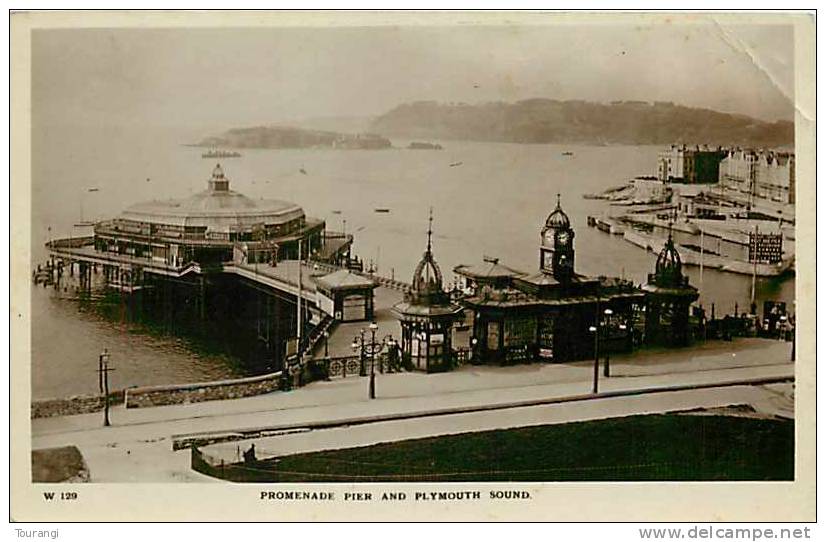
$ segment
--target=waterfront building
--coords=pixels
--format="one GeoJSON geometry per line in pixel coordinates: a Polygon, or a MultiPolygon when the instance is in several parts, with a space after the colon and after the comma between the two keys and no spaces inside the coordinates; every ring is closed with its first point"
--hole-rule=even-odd
{"type": "Polygon", "coordinates": [[[698,290],[689,284],[688,277],[682,273],[682,262],[670,233],[659,255],[655,265],[655,272],[648,275],[648,282],[641,288],[646,294],[645,327],[645,343],[675,346],[686,345],[690,340],[689,314],[691,305],[699,296],[698,290]]]}
{"type": "Polygon", "coordinates": [[[215,167],[204,191],[181,200],[156,200],[132,205],[116,218],[96,223],[91,237],[55,239],[47,243],[59,281],[63,267],[78,268],[83,289],[91,289],[93,268],[102,271],[103,285],[130,297],[128,306],[156,315],[175,330],[182,325],[218,339],[256,370],[275,370],[283,367],[288,355],[311,349],[313,333],[333,320],[367,320],[373,317],[373,281],[330,266],[349,264],[352,236],[326,231],[325,221],[305,216],[304,210],[295,203],[270,199],[255,200],[230,189],[230,182],[220,165],[215,167]]]}
{"type": "Polygon", "coordinates": [[[720,148],[712,149],[706,146],[690,148],[685,145],[673,145],[668,149],[659,153],[658,158],[658,180],[665,182],[673,182],[691,184],[709,184],[718,182],[720,163],[726,155],[725,151],[720,148]]]}
{"type": "Polygon", "coordinates": [[[473,316],[472,360],[477,363],[493,362],[503,364],[536,360],[549,361],[567,361],[593,357],[597,342],[602,341],[604,348],[623,350],[631,348],[636,327],[641,324],[641,315],[646,295],[629,281],[616,278],[583,276],[575,271],[574,231],[558,197],[556,207],[546,220],[540,232],[539,269],[533,273],[518,271],[489,258],[480,266],[458,265],[453,272],[463,278],[465,293],[460,302],[473,316]],[[593,329],[600,335],[595,337],[593,329]]]}
{"type": "Polygon", "coordinates": [[[416,369],[431,372],[447,371],[453,368],[454,354],[454,331],[457,326],[460,330],[463,317],[463,310],[461,306],[453,302],[449,293],[443,289],[443,277],[432,251],[432,216],[431,214],[427,237],[427,248],[415,270],[410,291],[405,294],[404,300],[394,305],[392,312],[398,318],[401,328],[401,350],[403,363],[416,369]]]}
{"type": "Polygon", "coordinates": [[[94,247],[97,252],[144,258],[178,269],[195,262],[201,265],[218,264],[240,257],[249,263],[269,262],[274,258],[280,260],[298,258],[298,244],[302,242],[303,255],[324,253],[324,221],[306,217],[302,208],[291,202],[267,199],[255,200],[230,189],[230,182],[219,163],[213,170],[207,189],[183,200],[154,200],[129,206],[118,218],[97,223],[94,227],[94,247]]]}
{"type": "Polygon", "coordinates": [[[750,206],[754,204],[756,200],[770,201],[782,204],[795,204],[795,153],[746,149],[733,149],[728,152],[720,164],[719,181],[723,187],[736,193],[747,199],[750,206]]]}

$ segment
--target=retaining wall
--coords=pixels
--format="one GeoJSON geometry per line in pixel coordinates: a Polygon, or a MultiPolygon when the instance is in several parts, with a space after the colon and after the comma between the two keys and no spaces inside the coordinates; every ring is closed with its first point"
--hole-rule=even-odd
{"type": "Polygon", "coordinates": [[[237,379],[178,385],[166,385],[131,388],[126,391],[126,408],[135,408],[199,402],[215,400],[233,399],[269,393],[280,388],[282,371],[253,377],[237,379]]]}
{"type": "MultiPolygon", "coordinates": [[[[136,408],[242,398],[269,393],[283,388],[282,371],[273,373],[237,379],[175,385],[164,385],[136,387],[110,392],[110,406],[125,404],[126,408],[136,408]]],[[[38,418],[84,414],[102,410],[104,406],[103,395],[84,395],[60,399],[53,399],[33,401],[31,405],[31,419],[38,418]]],[[[311,359],[302,369],[300,379],[297,374],[291,377],[287,387],[300,386],[315,380],[327,378],[326,366],[311,359]]]]}
{"type": "MultiPolygon", "coordinates": [[[[33,401],[31,405],[31,410],[30,415],[32,419],[59,416],[66,416],[90,413],[100,411],[104,408],[104,395],[81,395],[58,399],[52,399],[33,401]]],[[[119,405],[124,402],[124,390],[117,390],[109,393],[110,406],[119,405]]]]}

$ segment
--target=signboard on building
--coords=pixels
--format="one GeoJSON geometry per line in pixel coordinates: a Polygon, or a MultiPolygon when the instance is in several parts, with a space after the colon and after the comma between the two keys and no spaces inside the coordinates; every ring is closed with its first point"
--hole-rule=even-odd
{"type": "Polygon", "coordinates": [[[781,261],[782,257],[782,234],[751,232],[749,235],[749,261],[761,263],[776,263],[781,261]]]}
{"type": "MultiPolygon", "coordinates": [[[[331,316],[335,314],[334,300],[318,291],[316,293],[316,305],[326,314],[331,316]]],[[[335,316],[340,319],[340,313],[335,316]]]]}

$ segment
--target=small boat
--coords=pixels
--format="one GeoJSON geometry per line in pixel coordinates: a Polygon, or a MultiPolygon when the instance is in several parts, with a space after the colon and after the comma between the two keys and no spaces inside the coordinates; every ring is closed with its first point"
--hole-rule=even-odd
{"type": "Polygon", "coordinates": [[[299,169],[299,172],[304,175],[308,175],[307,174],[306,170],[303,167],[299,169]]]}
{"type": "Polygon", "coordinates": [[[390,213],[390,209],[386,208],[377,208],[373,210],[375,211],[373,212],[380,213],[390,213]]]}
{"type": "Polygon", "coordinates": [[[455,162],[450,164],[449,167],[455,167],[460,166],[464,163],[460,161],[459,162],[455,162]]]}
{"type": "Polygon", "coordinates": [[[573,152],[569,151],[564,151],[566,152],[562,152],[562,156],[573,156],[574,154],[573,152]]]}

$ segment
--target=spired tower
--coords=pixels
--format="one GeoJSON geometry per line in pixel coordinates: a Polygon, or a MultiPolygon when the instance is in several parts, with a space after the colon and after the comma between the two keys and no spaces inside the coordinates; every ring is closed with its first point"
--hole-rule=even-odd
{"type": "Polygon", "coordinates": [[[449,293],[444,291],[442,273],[433,255],[432,248],[432,212],[431,212],[428,231],[427,248],[414,272],[411,291],[405,295],[404,300],[393,307],[392,311],[399,321],[401,328],[401,349],[403,361],[414,368],[428,372],[437,372],[451,370],[453,363],[452,338],[452,328],[455,321],[462,318],[463,312],[462,307],[452,302],[449,293]]]}
{"type": "Polygon", "coordinates": [[[645,324],[646,342],[674,346],[687,345],[690,341],[689,316],[690,306],[699,296],[698,290],[689,284],[688,277],[683,275],[680,255],[675,247],[670,230],[669,236],[657,259],[654,273],[648,275],[648,283],[641,288],[646,292],[646,309],[645,324]]]}
{"type": "Polygon", "coordinates": [[[540,268],[543,273],[550,274],[559,282],[564,284],[569,283],[574,275],[574,252],[573,243],[575,235],[567,215],[561,208],[560,195],[557,193],[557,204],[555,209],[547,218],[541,232],[540,257],[540,268]]]}

